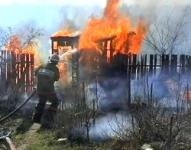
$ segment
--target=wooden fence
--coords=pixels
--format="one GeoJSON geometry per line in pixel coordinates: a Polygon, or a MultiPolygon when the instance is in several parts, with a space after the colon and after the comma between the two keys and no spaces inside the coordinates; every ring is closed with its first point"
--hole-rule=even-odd
{"type": "Polygon", "coordinates": [[[117,71],[121,72],[126,75],[128,81],[127,84],[127,92],[128,106],[130,106],[131,102],[131,80],[134,79],[139,79],[146,75],[154,75],[156,74],[161,75],[165,74],[170,76],[172,75],[190,73],[191,71],[191,56],[187,55],[125,55],[119,54],[114,57],[111,65],[117,68],[117,71]]]}
{"type": "Polygon", "coordinates": [[[33,87],[34,83],[34,78],[33,74],[34,70],[34,54],[24,53],[20,53],[18,54],[10,51],[6,51],[2,50],[1,52],[0,50],[0,76],[2,80],[6,80],[6,82],[17,85],[17,87],[21,89],[26,92],[31,91],[33,87]]]}
{"type": "Polygon", "coordinates": [[[127,55],[117,54],[119,55],[115,55],[112,61],[112,63],[111,65],[116,67],[119,70],[128,71],[131,75],[132,78],[138,78],[142,76],[147,73],[154,74],[159,73],[157,72],[174,73],[185,73],[191,71],[191,56],[187,55],[127,55]]]}

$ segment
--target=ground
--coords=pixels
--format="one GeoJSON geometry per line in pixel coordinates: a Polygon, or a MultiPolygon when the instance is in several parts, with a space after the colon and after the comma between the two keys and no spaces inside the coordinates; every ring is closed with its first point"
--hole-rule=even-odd
{"type": "Polygon", "coordinates": [[[58,141],[60,133],[63,130],[59,129],[53,129],[55,130],[46,129],[42,129],[39,124],[33,124],[28,130],[27,127],[29,126],[30,122],[25,122],[23,126],[23,119],[13,118],[13,120],[9,120],[9,121],[5,123],[3,127],[8,127],[13,131],[12,134],[11,139],[13,142],[17,150],[104,150],[110,150],[111,148],[111,144],[110,142],[100,143],[84,143],[86,144],[72,143],[67,140],[65,140],[61,142],[58,141]],[[20,130],[23,129],[23,131],[20,130]]]}
{"type": "MultiPolygon", "coordinates": [[[[133,148],[130,148],[127,142],[127,141],[112,140],[104,142],[98,143],[87,142],[79,143],[76,141],[70,142],[72,141],[67,140],[67,136],[63,129],[62,128],[52,129],[48,129],[40,128],[40,124],[32,124],[31,120],[17,117],[12,117],[12,118],[8,120],[3,124],[1,124],[1,127],[7,127],[13,131],[12,134],[11,139],[18,150],[137,150],[133,148]],[[61,137],[63,141],[58,141],[61,137]]],[[[191,120],[191,113],[190,113],[184,117],[183,130],[183,134],[182,134],[184,137],[182,141],[180,141],[180,147],[182,147],[182,149],[178,148],[173,150],[190,150],[191,148],[191,126],[190,128],[191,120]]],[[[151,143],[156,145],[159,143],[151,143]]]]}
{"type": "Polygon", "coordinates": [[[40,129],[40,130],[36,132],[35,130],[31,131],[31,128],[29,131],[24,134],[19,134],[15,136],[14,141],[18,150],[64,150],[95,150],[105,150],[110,149],[107,143],[101,144],[92,144],[94,143],[88,144],[82,144],[72,143],[68,141],[66,141],[58,142],[57,134],[58,130],[54,130],[40,129]]]}

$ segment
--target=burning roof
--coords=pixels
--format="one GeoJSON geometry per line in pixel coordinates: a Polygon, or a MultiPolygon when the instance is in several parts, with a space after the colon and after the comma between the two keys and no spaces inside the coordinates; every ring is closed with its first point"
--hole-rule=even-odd
{"type": "Polygon", "coordinates": [[[78,31],[73,32],[69,31],[59,31],[55,33],[50,37],[53,38],[66,37],[75,37],[80,36],[80,32],[78,31]]]}

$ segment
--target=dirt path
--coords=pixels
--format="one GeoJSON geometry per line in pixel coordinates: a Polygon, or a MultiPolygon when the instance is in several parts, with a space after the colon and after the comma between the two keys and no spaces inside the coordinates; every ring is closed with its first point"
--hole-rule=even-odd
{"type": "Polygon", "coordinates": [[[41,125],[40,124],[34,123],[30,128],[23,136],[25,137],[23,143],[23,144],[18,147],[17,146],[17,150],[25,150],[30,143],[31,145],[33,137],[38,130],[40,129],[41,125]]]}

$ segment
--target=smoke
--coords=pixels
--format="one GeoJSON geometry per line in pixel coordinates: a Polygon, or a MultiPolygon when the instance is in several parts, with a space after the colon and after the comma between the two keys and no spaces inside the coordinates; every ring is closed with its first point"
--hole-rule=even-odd
{"type": "MultiPolygon", "coordinates": [[[[131,123],[131,119],[130,115],[125,112],[119,112],[117,113],[109,113],[100,117],[96,118],[96,122],[94,125],[92,124],[89,129],[89,137],[91,141],[98,142],[109,140],[126,134],[127,137],[127,131],[130,131],[132,128],[131,123]]],[[[82,128],[75,128],[71,131],[71,135],[75,140],[75,138],[86,139],[87,132],[85,127],[80,127],[82,128]]]]}
{"type": "Polygon", "coordinates": [[[116,77],[104,77],[96,82],[92,82],[88,84],[86,88],[87,94],[87,102],[89,105],[93,103],[91,102],[97,98],[98,100],[99,105],[99,109],[102,111],[107,111],[105,112],[116,110],[125,109],[127,102],[126,103],[127,92],[127,88],[126,84],[127,84],[126,80],[124,78],[116,77]]]}
{"type": "MultiPolygon", "coordinates": [[[[19,112],[23,114],[25,116],[26,116],[30,117],[34,111],[36,104],[37,106],[38,100],[38,96],[36,95],[34,96],[33,96],[27,104],[23,106],[19,112]]],[[[20,94],[18,98],[19,102],[18,102],[16,107],[20,106],[27,98],[28,100],[29,94],[23,93],[25,94],[20,94]]]]}
{"type": "Polygon", "coordinates": [[[75,31],[79,29],[78,28],[74,21],[66,17],[65,19],[64,17],[64,22],[62,23],[65,25],[61,27],[61,30],[71,31],[75,31]]]}
{"type": "MultiPolygon", "coordinates": [[[[136,1],[134,0],[134,5],[128,6],[124,1],[123,6],[123,13],[125,8],[129,10],[127,11],[131,14],[132,18],[140,17],[144,17],[149,22],[150,28],[148,37],[152,36],[155,42],[154,45],[155,45],[160,49],[166,49],[166,53],[168,53],[171,48],[173,47],[173,53],[183,53],[190,54],[189,50],[187,49],[190,49],[191,37],[191,32],[189,28],[191,24],[190,19],[190,10],[191,2],[185,0],[181,1],[173,0],[168,1],[162,0],[163,1],[147,0],[142,0],[136,1]],[[171,39],[175,38],[176,34],[178,35],[175,42],[168,42],[172,40],[171,39]],[[154,32],[154,35],[150,35],[153,34],[154,32]],[[176,30],[181,30],[179,31],[176,30]]],[[[156,51],[154,51],[153,47],[146,42],[145,43],[142,49],[143,49],[143,53],[156,53],[156,51]]]]}
{"type": "MultiPolygon", "coordinates": [[[[171,74],[163,72],[159,72],[154,75],[145,75],[139,79],[135,79],[131,80],[131,98],[132,102],[136,102],[138,100],[144,103],[147,103],[151,96],[160,104],[165,107],[172,108],[176,108],[177,104],[177,98],[184,104],[188,103],[185,97],[188,89],[186,88],[188,87],[190,88],[191,86],[189,82],[191,79],[189,73],[181,73],[183,74],[175,73],[171,74]],[[152,89],[152,95],[150,94],[152,89]]],[[[98,100],[99,108],[100,111],[109,112],[127,110],[127,91],[128,93],[127,86],[127,79],[118,77],[105,77],[97,81],[93,81],[88,84],[86,88],[87,96],[87,103],[91,109],[92,107],[92,101],[96,99],[98,100]]]]}
{"type": "Polygon", "coordinates": [[[162,72],[157,75],[149,75],[142,78],[138,80],[133,80],[131,84],[132,93],[132,97],[133,99],[137,97],[139,97],[139,100],[142,99],[141,101],[145,103],[147,103],[147,99],[148,100],[151,93],[151,87],[152,89],[152,97],[156,100],[158,104],[162,105],[163,107],[172,108],[176,108],[177,106],[177,101],[183,104],[183,106],[186,105],[187,101],[187,98],[185,98],[186,93],[190,90],[186,88],[191,86],[190,85],[189,82],[191,78],[190,79],[189,73],[182,73],[181,75],[178,73],[169,74],[169,73],[162,72]]]}
{"type": "Polygon", "coordinates": [[[88,22],[88,19],[94,16],[100,16],[102,11],[101,7],[97,6],[83,7],[71,6],[65,7],[67,6],[63,7],[59,10],[59,14],[58,19],[59,17],[59,23],[57,28],[60,30],[65,30],[74,31],[79,30],[81,31],[85,27],[87,22],[88,22]],[[82,14],[84,15],[81,15],[82,14]]]}
{"type": "Polygon", "coordinates": [[[120,136],[118,135],[126,134],[127,130],[130,130],[131,128],[131,119],[130,115],[125,112],[119,112],[117,113],[109,113],[104,116],[102,116],[96,119],[96,124],[91,127],[90,130],[89,135],[90,133],[90,139],[96,141],[101,141],[110,139],[120,136]]]}
{"type": "Polygon", "coordinates": [[[129,12],[134,19],[135,16],[144,17],[149,20],[151,24],[157,19],[162,17],[163,19],[167,17],[169,17],[169,15],[172,15],[174,19],[176,19],[176,15],[182,13],[180,12],[184,11],[185,7],[190,7],[191,5],[191,1],[183,0],[182,1],[176,0],[167,0],[169,1],[163,0],[159,1],[155,0],[131,0],[132,5],[129,5],[129,0],[122,0],[122,3],[121,10],[124,14],[128,12],[129,12]]]}
{"type": "MultiPolygon", "coordinates": [[[[96,118],[96,123],[91,125],[89,131],[89,135],[91,140],[96,141],[102,141],[111,139],[116,137],[121,136],[131,130],[131,119],[130,115],[127,110],[127,79],[120,77],[108,77],[106,76],[96,81],[92,81],[88,83],[85,90],[87,103],[90,109],[92,108],[92,101],[98,98],[99,111],[104,112],[105,113],[96,118]]],[[[148,103],[149,98],[151,95],[154,101],[156,101],[157,106],[161,106],[162,108],[166,108],[170,111],[174,112],[179,108],[186,110],[188,106],[188,100],[185,96],[191,87],[190,82],[191,78],[189,73],[184,73],[180,74],[177,72],[172,73],[172,74],[164,72],[158,72],[154,75],[148,74],[138,79],[131,79],[131,94],[132,102],[135,103],[137,102],[148,103]],[[151,94],[151,87],[152,89],[152,96],[151,94]]],[[[76,128],[73,134],[78,134],[86,136],[86,127],[82,128],[76,128]]]]}

